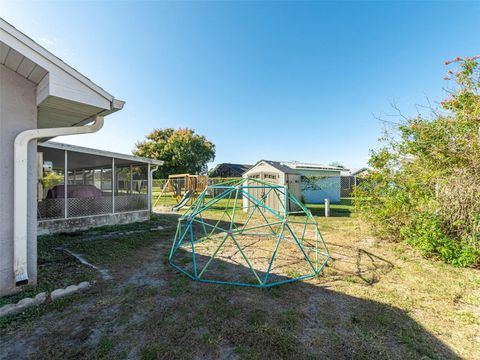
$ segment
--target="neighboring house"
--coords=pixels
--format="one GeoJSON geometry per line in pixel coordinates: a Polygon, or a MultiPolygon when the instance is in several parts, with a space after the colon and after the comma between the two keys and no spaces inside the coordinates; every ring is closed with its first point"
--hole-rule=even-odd
{"type": "Polygon", "coordinates": [[[243,174],[250,169],[253,165],[238,164],[228,163],[220,163],[212,169],[209,173],[209,177],[219,177],[223,178],[234,177],[242,177],[243,174]]]}
{"type": "MultiPolygon", "coordinates": [[[[254,165],[251,169],[244,173],[243,177],[247,177],[254,178],[288,187],[291,193],[305,203],[323,203],[327,198],[334,204],[340,202],[340,175],[343,168],[318,164],[294,162],[285,162],[266,160],[261,160],[254,165]]],[[[267,197],[267,205],[275,209],[282,207],[279,203],[280,199],[267,197]]],[[[290,204],[291,209],[296,207],[290,204]]],[[[252,188],[252,192],[257,191],[252,188]]]]}
{"type": "MultiPolygon", "coordinates": [[[[57,136],[96,132],[102,128],[104,117],[122,109],[124,102],[117,99],[86,77],[39,45],[8,23],[0,18],[0,184],[0,296],[14,292],[18,286],[37,283],[37,216],[51,216],[54,206],[42,204],[37,208],[37,194],[40,201],[57,199],[64,216],[79,215],[75,212],[84,205],[76,207],[74,199],[91,197],[98,200],[109,191],[109,181],[117,184],[118,192],[129,194],[137,190],[145,192],[144,183],[136,182],[132,190],[132,182],[124,172],[122,165],[146,167],[155,163],[109,153],[101,154],[94,150],[83,151],[79,148],[70,147],[63,150],[62,145],[41,144],[40,148],[46,162],[37,160],[37,140],[53,138],[57,136]],[[111,177],[119,181],[103,179],[99,189],[92,177],[98,176],[97,167],[93,165],[99,158],[108,162],[109,171],[106,164],[99,164],[104,170],[111,172],[111,177]],[[36,176],[43,171],[58,170],[57,174],[41,182],[49,185],[58,182],[49,189],[41,188],[36,176]],[[67,168],[63,178],[66,184],[58,184],[61,166],[65,170],[65,163],[67,168]],[[91,156],[84,163],[82,159],[89,151],[91,156]],[[53,157],[55,151],[61,151],[58,159],[53,157]],[[79,175],[85,179],[82,184],[79,175]]],[[[105,212],[119,210],[115,206],[123,206],[121,196],[114,197],[112,192],[112,202],[106,201],[105,209],[95,206],[87,211],[105,212]]],[[[147,176],[143,171],[141,181],[147,176]]]]}
{"type": "Polygon", "coordinates": [[[350,169],[343,169],[341,173],[341,197],[347,197],[351,196],[354,188],[358,185],[360,181],[360,177],[368,172],[368,167],[360,167],[362,168],[350,169]]]}

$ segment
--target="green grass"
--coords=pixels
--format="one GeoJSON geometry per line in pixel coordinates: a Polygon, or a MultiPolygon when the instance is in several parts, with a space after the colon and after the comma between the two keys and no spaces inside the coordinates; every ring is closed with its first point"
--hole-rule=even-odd
{"type": "MultiPolygon", "coordinates": [[[[354,207],[352,203],[354,198],[342,198],[340,204],[330,204],[330,217],[350,217],[354,211],[354,207]]],[[[312,214],[315,216],[321,217],[325,216],[325,204],[306,204],[307,208],[311,210],[312,214]]]]}
{"type": "MultiPolygon", "coordinates": [[[[353,198],[342,198],[340,204],[330,204],[330,217],[349,217],[354,213],[353,198]]],[[[306,207],[311,211],[314,216],[323,217],[325,216],[325,204],[306,204],[306,207]]],[[[230,204],[228,199],[222,199],[211,207],[212,212],[213,210],[223,211],[228,206],[232,209],[234,199],[230,199],[230,204]]],[[[178,203],[175,197],[169,195],[167,196],[162,196],[157,203],[157,206],[173,206],[178,203]]],[[[241,199],[238,199],[236,208],[241,209],[243,205],[241,199]]],[[[152,198],[154,203],[156,202],[159,194],[154,192],[152,198]]],[[[189,209],[187,205],[183,210],[189,209]]],[[[206,198],[206,201],[211,200],[211,198],[206,198]]]]}
{"type": "Polygon", "coordinates": [[[110,338],[103,338],[100,343],[98,349],[97,354],[97,358],[100,359],[106,358],[112,349],[114,345],[112,339],[110,338]]]}
{"type": "Polygon", "coordinates": [[[73,257],[65,252],[56,248],[64,245],[72,238],[69,236],[56,235],[51,237],[39,238],[38,245],[38,256],[37,261],[38,281],[37,286],[28,286],[21,292],[7,296],[0,297],[0,306],[17,302],[23,298],[28,297],[33,297],[37,294],[45,291],[49,291],[86,281],[91,281],[98,278],[98,273],[97,271],[83,265],[73,257]]]}
{"type": "MultiPolygon", "coordinates": [[[[234,199],[225,198],[220,200],[211,207],[211,210],[219,210],[223,211],[228,205],[231,209],[233,207],[234,199]]],[[[157,206],[175,206],[178,202],[176,198],[172,196],[162,196],[157,203],[157,206]]],[[[236,208],[241,210],[242,206],[242,200],[238,198],[236,208]]],[[[157,196],[154,194],[152,198],[154,205],[157,200],[157,196]]],[[[185,211],[192,203],[188,203],[181,211],[185,211]]],[[[213,199],[212,197],[205,197],[205,203],[213,199]]]]}

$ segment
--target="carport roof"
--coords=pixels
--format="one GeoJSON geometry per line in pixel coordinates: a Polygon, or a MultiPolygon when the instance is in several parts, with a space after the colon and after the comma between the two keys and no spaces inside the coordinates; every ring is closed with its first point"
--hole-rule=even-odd
{"type": "Polygon", "coordinates": [[[73,152],[86,154],[119,159],[131,162],[135,162],[146,163],[157,166],[162,166],[164,163],[164,161],[152,159],[125,154],[96,149],[83,147],[79,146],[48,141],[43,143],[38,143],[38,147],[43,147],[53,149],[61,150],[65,150],[73,152]]]}

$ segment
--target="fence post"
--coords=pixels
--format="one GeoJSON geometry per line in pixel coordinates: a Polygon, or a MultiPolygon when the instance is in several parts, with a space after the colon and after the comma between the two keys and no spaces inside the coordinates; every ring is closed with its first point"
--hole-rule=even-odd
{"type": "Polygon", "coordinates": [[[330,215],[330,200],[331,199],[327,198],[325,200],[325,217],[329,217],[330,215]]]}

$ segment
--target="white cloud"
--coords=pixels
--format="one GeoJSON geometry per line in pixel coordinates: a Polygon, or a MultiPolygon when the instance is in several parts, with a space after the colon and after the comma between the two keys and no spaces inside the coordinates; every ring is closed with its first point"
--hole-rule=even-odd
{"type": "Polygon", "coordinates": [[[56,39],[51,39],[46,37],[42,37],[38,40],[42,43],[46,45],[54,45],[56,43],[56,39]]]}

